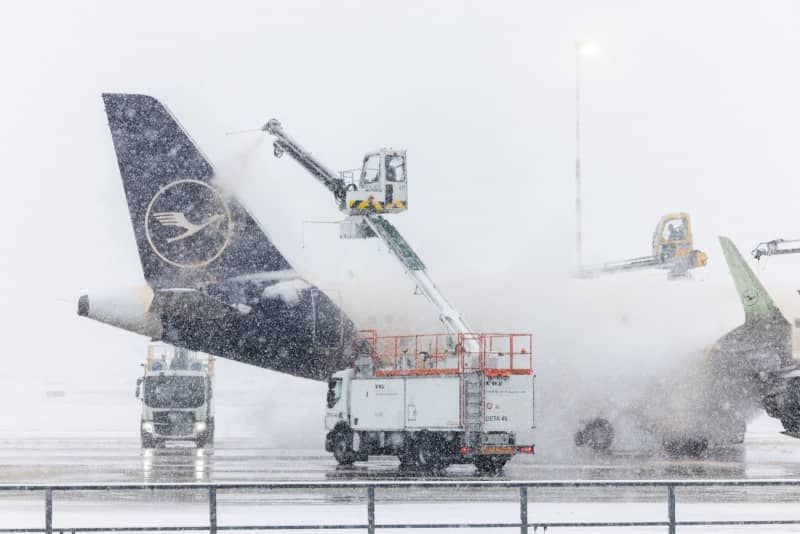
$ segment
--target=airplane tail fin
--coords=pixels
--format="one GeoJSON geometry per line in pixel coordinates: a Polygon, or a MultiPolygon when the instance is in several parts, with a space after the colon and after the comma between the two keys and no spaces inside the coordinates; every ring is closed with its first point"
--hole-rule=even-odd
{"type": "Polygon", "coordinates": [[[170,112],[154,97],[136,94],[103,94],[104,102],[145,278],[153,288],[172,287],[190,287],[209,280],[220,280],[238,276],[290,270],[291,266],[243,206],[215,184],[213,168],[170,112]]]}
{"type": "Polygon", "coordinates": [[[720,236],[719,240],[743,307],[747,323],[767,320],[771,321],[780,320],[785,323],[789,324],[783,315],[737,248],[729,238],[720,236]]]}

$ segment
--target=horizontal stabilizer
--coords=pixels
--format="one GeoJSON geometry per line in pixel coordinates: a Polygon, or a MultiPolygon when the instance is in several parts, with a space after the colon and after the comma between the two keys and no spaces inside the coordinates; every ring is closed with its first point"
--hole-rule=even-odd
{"type": "Polygon", "coordinates": [[[195,289],[162,289],[155,293],[150,311],[155,312],[162,316],[175,317],[191,317],[197,320],[219,320],[231,315],[239,315],[244,311],[227,304],[195,289]]]}

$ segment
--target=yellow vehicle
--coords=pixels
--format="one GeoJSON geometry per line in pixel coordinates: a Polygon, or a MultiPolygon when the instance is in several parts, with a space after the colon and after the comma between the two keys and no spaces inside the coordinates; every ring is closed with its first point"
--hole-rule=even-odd
{"type": "Polygon", "coordinates": [[[650,268],[657,268],[667,270],[669,279],[685,277],[690,269],[706,266],[707,262],[707,254],[702,251],[693,249],[693,243],[690,214],[682,212],[665,214],[659,221],[653,235],[651,256],[640,257],[616,262],[610,262],[592,266],[580,266],[577,273],[578,277],[586,278],[604,274],[650,268]]]}

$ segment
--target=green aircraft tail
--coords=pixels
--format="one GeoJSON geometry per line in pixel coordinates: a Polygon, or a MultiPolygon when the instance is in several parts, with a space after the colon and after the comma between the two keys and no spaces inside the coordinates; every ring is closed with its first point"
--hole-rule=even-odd
{"type": "Polygon", "coordinates": [[[773,320],[778,317],[785,319],[757,277],[736,247],[729,238],[720,236],[719,240],[743,307],[747,323],[760,320],[773,320]]]}

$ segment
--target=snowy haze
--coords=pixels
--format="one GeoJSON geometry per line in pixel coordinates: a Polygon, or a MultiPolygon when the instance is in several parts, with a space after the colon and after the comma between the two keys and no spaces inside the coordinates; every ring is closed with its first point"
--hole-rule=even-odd
{"type": "MultiPolygon", "coordinates": [[[[224,136],[225,131],[259,127],[271,116],[332,169],[357,168],[364,152],[384,145],[408,148],[410,211],[393,219],[424,260],[440,287],[475,329],[535,332],[540,442],[569,441],[576,420],[603,401],[623,403],[651,379],[694,361],[716,337],[744,320],[715,236],[728,234],[746,254],[757,241],[800,235],[796,154],[800,80],[796,65],[800,8],[795,2],[403,2],[135,2],[5,2],[0,9],[0,55],[3,72],[0,130],[6,184],[0,256],[5,342],[0,394],[22,411],[0,415],[0,431],[55,433],[90,429],[136,435],[138,407],[132,391],[147,340],[75,315],[78,295],[143,282],[100,93],[139,92],[153,95],[167,105],[214,164],[221,180],[238,193],[300,273],[337,295],[360,326],[381,325],[397,331],[438,328],[435,313],[376,242],[341,242],[335,226],[302,223],[340,219],[329,194],[288,158],[276,160],[262,134],[224,136]],[[664,212],[689,211],[693,217],[696,246],[710,253],[709,267],[685,282],[667,282],[663,273],[643,273],[586,281],[569,281],[574,264],[575,41],[589,37],[598,42],[601,54],[583,60],[584,259],[589,263],[648,254],[653,226],[664,212]],[[116,402],[92,401],[89,391],[114,390],[116,402]]],[[[280,446],[309,435],[307,446],[320,446],[324,386],[229,362],[219,362],[217,403],[219,434],[260,433],[280,446]]],[[[772,259],[759,274],[792,321],[799,258],[772,259]]]]}

